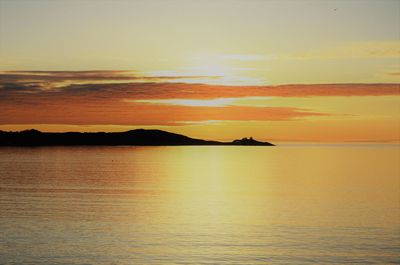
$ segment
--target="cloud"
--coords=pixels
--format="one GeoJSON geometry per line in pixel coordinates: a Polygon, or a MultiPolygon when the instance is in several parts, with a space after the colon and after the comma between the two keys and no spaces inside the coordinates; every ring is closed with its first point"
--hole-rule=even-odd
{"type": "Polygon", "coordinates": [[[86,71],[72,72],[68,71],[58,72],[26,72],[5,73],[0,74],[0,124],[105,124],[128,125],[181,125],[185,122],[199,122],[207,120],[238,120],[276,121],[302,119],[312,116],[330,115],[301,108],[295,108],[288,106],[278,106],[270,107],[254,105],[248,99],[246,105],[233,104],[235,100],[262,97],[307,97],[350,96],[369,96],[400,95],[400,89],[399,84],[338,84],[304,85],[256,86],[219,86],[215,85],[157,82],[112,82],[127,75],[125,71],[86,71]],[[93,78],[97,82],[79,83],[86,78],[93,78]],[[70,82],[60,85],[66,79],[76,78],[70,82]]]}
{"type": "Polygon", "coordinates": [[[219,98],[215,99],[148,99],[128,100],[124,100],[125,102],[140,103],[144,103],[160,105],[173,105],[184,106],[207,107],[223,107],[231,105],[238,98],[219,98]]]}
{"type": "Polygon", "coordinates": [[[305,84],[269,86],[230,86],[175,82],[170,81],[189,78],[186,76],[130,76],[125,73],[128,71],[80,71],[76,72],[66,71],[29,71],[0,73],[0,91],[3,95],[8,94],[39,93],[44,97],[50,97],[54,98],[66,96],[104,96],[122,99],[169,99],[173,98],[192,99],[203,99],[220,98],[269,96],[284,97],[336,96],[359,96],[400,95],[399,84],[321,84],[311,85],[305,84]],[[123,79],[128,82],[118,82],[123,79]]]}
{"type": "Polygon", "coordinates": [[[106,71],[101,71],[4,71],[0,72],[0,84],[8,83],[27,84],[35,83],[40,85],[43,89],[47,89],[75,84],[95,84],[118,83],[124,83],[133,82],[137,83],[150,82],[163,82],[174,81],[182,79],[192,79],[194,80],[204,78],[220,78],[218,77],[187,75],[183,76],[175,75],[170,75],[162,76],[158,75],[154,76],[140,75],[133,71],[110,70],[106,71]]]}
{"type": "MultiPolygon", "coordinates": [[[[40,93],[42,97],[49,97],[54,98],[66,96],[72,97],[77,96],[104,96],[119,99],[133,100],[138,99],[201,99],[247,97],[266,97],[270,96],[281,97],[339,96],[359,96],[400,95],[399,84],[310,84],[266,86],[239,86],[211,85],[196,83],[189,83],[175,82],[180,79],[187,79],[189,76],[132,76],[127,74],[127,71],[18,71],[0,73],[0,90],[2,97],[12,94],[25,94],[40,93]]],[[[202,79],[203,76],[196,76],[202,79]]]]}
{"type": "Polygon", "coordinates": [[[82,80],[131,80],[138,78],[133,76],[130,71],[4,71],[0,73],[0,82],[13,82],[36,81],[43,81],[52,82],[73,80],[77,81],[82,80]]]}
{"type": "Polygon", "coordinates": [[[1,113],[5,114],[0,117],[0,124],[74,124],[78,125],[99,124],[132,125],[180,125],[208,120],[244,121],[248,120],[259,121],[278,121],[299,119],[310,116],[320,116],[329,114],[317,113],[303,109],[284,107],[254,107],[242,106],[208,107],[170,106],[162,105],[154,106],[146,104],[132,106],[128,104],[108,104],[104,106],[77,103],[63,106],[51,105],[42,106],[39,108],[3,108],[1,113]]]}

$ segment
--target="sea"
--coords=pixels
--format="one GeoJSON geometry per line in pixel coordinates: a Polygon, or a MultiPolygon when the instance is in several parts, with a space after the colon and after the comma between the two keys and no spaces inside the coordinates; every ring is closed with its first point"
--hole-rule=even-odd
{"type": "Polygon", "coordinates": [[[400,146],[396,144],[349,144],[287,145],[283,144],[275,147],[247,146],[103,147],[0,147],[0,264],[36,264],[206,264],[400,264],[400,146]]]}

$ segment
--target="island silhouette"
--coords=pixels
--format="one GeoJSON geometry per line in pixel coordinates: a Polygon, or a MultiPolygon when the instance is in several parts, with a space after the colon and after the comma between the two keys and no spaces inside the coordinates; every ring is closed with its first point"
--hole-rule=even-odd
{"type": "Polygon", "coordinates": [[[155,130],[139,129],[122,132],[65,132],[61,133],[55,132],[43,132],[33,129],[15,132],[0,131],[0,146],[63,146],[86,145],[90,146],[99,145],[107,146],[120,145],[145,146],[168,146],[191,145],[222,145],[255,146],[275,146],[271,143],[267,142],[261,142],[253,139],[252,137],[235,140],[231,142],[226,142],[212,141],[192,138],[182,135],[160,130],[155,130]]]}

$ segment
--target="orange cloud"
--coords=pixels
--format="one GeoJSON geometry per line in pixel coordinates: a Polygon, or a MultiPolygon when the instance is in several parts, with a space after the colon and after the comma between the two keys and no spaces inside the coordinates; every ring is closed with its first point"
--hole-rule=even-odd
{"type": "Polygon", "coordinates": [[[105,124],[128,125],[177,125],[188,121],[193,122],[212,120],[243,121],[251,120],[256,121],[279,121],[299,119],[309,116],[318,116],[326,114],[288,106],[265,107],[259,106],[234,106],[225,101],[233,98],[254,97],[292,97],[345,96],[369,96],[400,95],[400,89],[399,84],[332,84],[310,85],[250,86],[219,86],[213,85],[158,82],[139,83],[135,82],[123,83],[108,83],[123,78],[129,78],[126,71],[86,71],[72,72],[68,71],[44,72],[26,72],[0,73],[0,124],[105,124]],[[54,83],[74,79],[72,82],[62,86],[55,86],[54,83]],[[94,79],[101,83],[78,83],[87,79],[94,79]],[[167,100],[175,104],[162,104],[167,100]],[[155,104],[147,104],[143,102],[155,102],[155,104]]]}
{"type": "Polygon", "coordinates": [[[400,95],[400,84],[333,84],[309,85],[305,84],[291,85],[267,86],[229,86],[215,85],[156,82],[138,83],[88,83],[84,84],[78,83],[73,83],[63,86],[52,86],[50,81],[27,80],[23,79],[16,82],[7,82],[3,79],[0,83],[0,92],[3,98],[23,98],[35,100],[35,98],[50,98],[55,99],[64,98],[87,97],[94,99],[101,97],[130,100],[141,99],[200,99],[224,98],[245,97],[305,97],[328,96],[371,96],[400,95]]]}
{"type": "Polygon", "coordinates": [[[311,112],[303,109],[283,107],[256,107],[238,106],[216,107],[200,107],[178,106],[157,105],[118,103],[100,105],[77,102],[74,104],[67,104],[60,106],[56,104],[47,104],[39,108],[14,108],[10,106],[3,108],[2,113],[5,114],[0,117],[0,124],[104,124],[127,125],[179,125],[186,123],[208,120],[244,121],[248,120],[259,121],[279,121],[303,118],[309,116],[318,116],[327,114],[311,112]]]}

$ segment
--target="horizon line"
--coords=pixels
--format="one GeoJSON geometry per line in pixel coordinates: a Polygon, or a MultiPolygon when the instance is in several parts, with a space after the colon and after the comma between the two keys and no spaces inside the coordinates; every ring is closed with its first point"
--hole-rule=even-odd
{"type": "MultiPolygon", "coordinates": [[[[324,141],[297,139],[277,139],[271,138],[267,139],[263,138],[258,138],[254,140],[268,141],[268,142],[272,141],[276,143],[283,144],[287,143],[288,144],[342,144],[396,144],[394,145],[400,144],[400,139],[376,140],[343,140],[339,141],[331,140],[322,140],[324,141]]],[[[14,130],[6,130],[0,129],[0,132],[15,133],[30,131],[37,131],[41,133],[94,133],[124,133],[132,131],[140,130],[153,131],[161,131],[184,136],[195,139],[199,139],[209,141],[232,141],[237,139],[215,138],[217,139],[203,139],[196,137],[189,136],[185,134],[178,133],[172,132],[168,130],[158,129],[150,129],[140,128],[122,131],[44,131],[33,128],[28,129],[12,131],[14,130]]],[[[255,137],[249,136],[244,136],[241,138],[253,138],[255,137]]]]}

